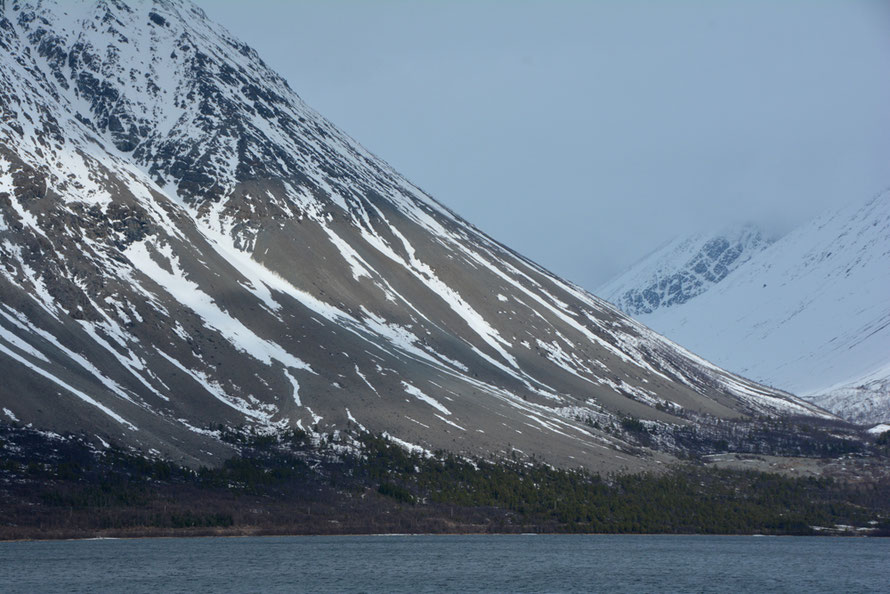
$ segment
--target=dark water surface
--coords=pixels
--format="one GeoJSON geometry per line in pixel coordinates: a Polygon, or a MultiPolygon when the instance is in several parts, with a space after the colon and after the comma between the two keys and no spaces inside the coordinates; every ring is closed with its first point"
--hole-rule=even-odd
{"type": "Polygon", "coordinates": [[[890,592],[890,539],[803,537],[668,536],[558,536],[372,536],[152,539],[0,543],[0,592],[125,592],[129,594],[179,592],[507,592],[765,592],[890,592]]]}

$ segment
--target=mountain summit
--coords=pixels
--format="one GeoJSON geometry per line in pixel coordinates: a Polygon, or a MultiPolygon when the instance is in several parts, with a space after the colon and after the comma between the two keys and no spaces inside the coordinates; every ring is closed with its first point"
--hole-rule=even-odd
{"type": "Polygon", "coordinates": [[[647,329],[612,307],[502,246],[435,201],[308,107],[257,55],[184,0],[157,0],[145,2],[7,0],[0,16],[0,338],[0,415],[52,431],[82,430],[103,443],[111,439],[193,464],[219,462],[230,450],[217,438],[219,425],[303,429],[335,439],[340,429],[357,428],[384,434],[407,447],[490,456],[534,455],[555,464],[611,470],[656,463],[661,454],[636,462],[617,431],[623,419],[684,426],[694,414],[724,419],[791,414],[830,417],[812,405],[719,369],[647,329]]]}

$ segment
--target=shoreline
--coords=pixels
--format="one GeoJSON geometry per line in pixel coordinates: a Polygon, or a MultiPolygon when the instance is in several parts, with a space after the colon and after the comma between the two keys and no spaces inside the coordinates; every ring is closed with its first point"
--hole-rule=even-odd
{"type": "Polygon", "coordinates": [[[525,537],[548,536],[647,536],[732,537],[764,537],[777,538],[781,537],[794,538],[806,537],[819,538],[888,538],[888,535],[860,533],[848,531],[838,531],[834,532],[820,531],[804,534],[735,533],[667,532],[570,532],[561,531],[529,532],[476,531],[422,532],[411,533],[399,532],[278,532],[261,529],[254,531],[242,529],[235,531],[219,531],[215,533],[209,533],[205,530],[183,531],[162,530],[135,531],[130,534],[114,532],[107,534],[93,534],[78,536],[63,535],[55,536],[48,535],[44,536],[37,535],[18,538],[0,538],[0,544],[23,542],[79,542],[113,540],[184,539],[217,538],[265,538],[288,537],[390,537],[463,536],[506,536],[525,537]]]}

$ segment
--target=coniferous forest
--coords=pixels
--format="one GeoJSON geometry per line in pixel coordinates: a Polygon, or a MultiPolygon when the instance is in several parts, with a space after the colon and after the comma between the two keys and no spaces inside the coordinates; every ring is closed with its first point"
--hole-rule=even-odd
{"type": "MultiPolygon", "coordinates": [[[[57,436],[5,423],[0,426],[0,494],[4,515],[0,524],[0,539],[87,537],[91,536],[401,533],[516,533],[520,532],[786,534],[827,534],[890,535],[890,483],[885,476],[863,480],[793,477],[760,472],[723,469],[692,462],[659,473],[602,476],[578,470],[561,470],[533,460],[482,461],[444,453],[411,453],[380,436],[364,433],[319,439],[297,430],[271,435],[221,429],[221,434],[239,453],[217,467],[192,469],[113,446],[98,450],[80,435],[57,436]]],[[[886,434],[873,442],[869,460],[890,455],[886,434]]],[[[849,467],[857,465],[857,455],[850,455],[849,467]]]]}

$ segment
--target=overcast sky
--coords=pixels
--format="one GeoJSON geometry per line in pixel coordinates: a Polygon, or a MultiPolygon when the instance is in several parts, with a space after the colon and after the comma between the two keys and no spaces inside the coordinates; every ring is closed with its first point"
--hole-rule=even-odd
{"type": "Polygon", "coordinates": [[[592,289],[674,235],[741,222],[758,222],[777,234],[829,207],[865,200],[890,184],[890,2],[648,1],[475,1],[197,0],[209,15],[255,49],[308,103],[419,186],[494,237],[570,280],[592,289]]]}

